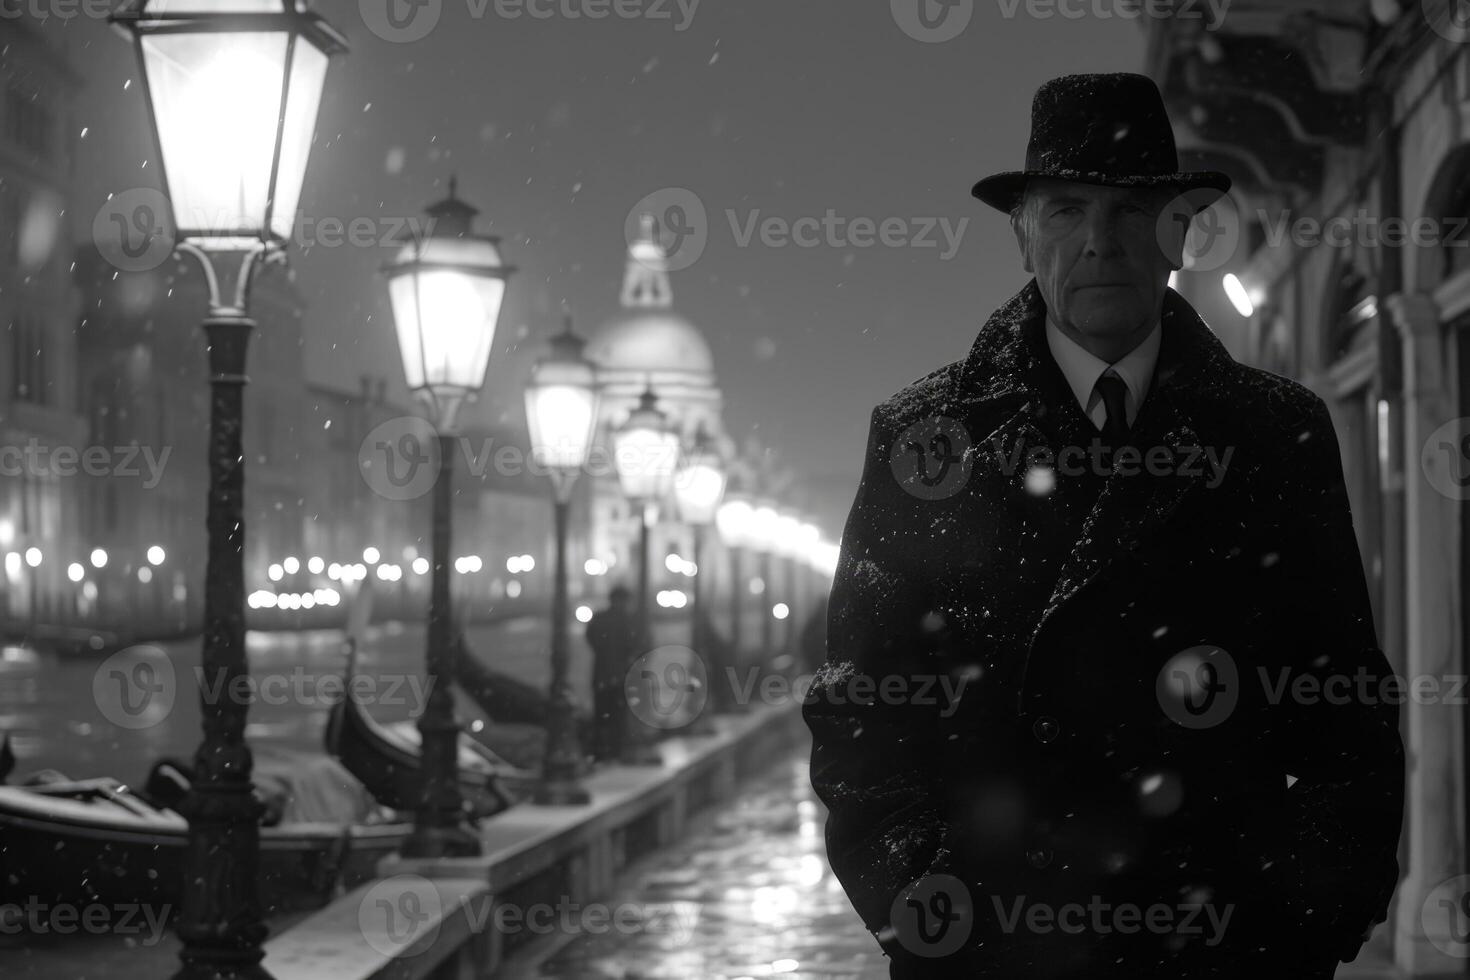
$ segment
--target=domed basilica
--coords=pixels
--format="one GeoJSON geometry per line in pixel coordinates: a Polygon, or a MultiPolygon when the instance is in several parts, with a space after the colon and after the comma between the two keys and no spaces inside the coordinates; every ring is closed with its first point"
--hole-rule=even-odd
{"type": "MultiPolygon", "coordinates": [[[[675,312],[666,252],[658,241],[651,220],[645,217],[640,236],[629,246],[618,312],[603,324],[590,339],[585,355],[598,366],[601,398],[594,439],[599,459],[613,460],[613,432],[627,420],[645,389],[651,387],[657,398],[657,406],[678,427],[682,445],[689,447],[702,427],[728,463],[735,451],[721,420],[722,399],[708,342],[692,322],[675,312]]],[[[633,585],[636,577],[638,521],[622,494],[616,474],[603,469],[590,481],[590,554],[609,564],[611,578],[633,585]]],[[[690,556],[689,529],[678,523],[676,513],[661,512],[650,538],[651,580],[658,583],[664,576],[664,558],[670,551],[690,556]]]]}

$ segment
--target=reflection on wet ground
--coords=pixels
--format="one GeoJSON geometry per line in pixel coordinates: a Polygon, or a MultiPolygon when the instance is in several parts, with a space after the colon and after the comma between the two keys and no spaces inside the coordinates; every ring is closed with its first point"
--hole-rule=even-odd
{"type": "Polygon", "coordinates": [[[874,939],[864,928],[827,863],[823,835],[825,811],[810,787],[805,747],[742,786],[739,796],[707,819],[707,825],[632,875],[609,904],[608,928],[592,928],[604,921],[588,915],[564,917],[571,922],[590,923],[552,956],[518,977],[639,980],[739,980],[776,976],[796,980],[887,980],[887,962],[874,939]]]}

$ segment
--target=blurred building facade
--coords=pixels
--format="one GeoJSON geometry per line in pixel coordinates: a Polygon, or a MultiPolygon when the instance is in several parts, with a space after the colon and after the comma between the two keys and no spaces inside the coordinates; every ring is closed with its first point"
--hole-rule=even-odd
{"type": "MultiPolygon", "coordinates": [[[[1470,673],[1470,645],[1463,615],[1470,563],[1470,514],[1466,508],[1470,453],[1463,422],[1470,405],[1470,231],[1470,39],[1445,0],[1240,0],[1217,25],[1181,16],[1148,20],[1148,70],[1164,91],[1186,166],[1229,171],[1236,186],[1190,247],[1196,262],[1177,276],[1177,285],[1241,360],[1300,380],[1322,397],[1333,414],[1381,643],[1397,675],[1448,690],[1470,673]]],[[[1410,760],[1399,888],[1388,924],[1378,928],[1368,954],[1392,959],[1403,976],[1462,975],[1465,961],[1448,955],[1455,915],[1424,915],[1438,888],[1466,872],[1470,787],[1465,698],[1408,698],[1402,706],[1403,732],[1410,760]]]]}
{"type": "MultiPolygon", "coordinates": [[[[644,221],[641,235],[629,245],[617,310],[591,337],[585,354],[597,367],[601,395],[595,431],[591,479],[584,481],[589,500],[591,554],[630,580],[635,575],[639,532],[638,518],[624,498],[615,465],[616,430],[626,422],[646,389],[654,391],[659,409],[665,413],[687,447],[702,427],[727,460],[735,457],[735,448],[725,433],[721,412],[723,399],[718,385],[711,348],[697,325],[675,311],[668,259],[649,220],[644,221]]],[[[691,536],[672,513],[664,513],[652,532],[650,548],[660,572],[652,577],[666,588],[673,587],[663,576],[664,559],[670,552],[688,556],[691,536]]]]}
{"type": "Polygon", "coordinates": [[[65,214],[73,170],[69,136],[79,80],[62,55],[26,21],[0,18],[0,151],[0,324],[4,324],[4,355],[0,357],[0,446],[7,449],[0,481],[0,634],[21,630],[41,621],[52,622],[72,612],[61,585],[66,582],[66,566],[53,546],[75,524],[79,498],[74,484],[49,463],[52,448],[76,445],[84,426],[76,401],[74,321],[76,305],[68,275],[70,250],[65,214]]]}
{"type": "MultiPolygon", "coordinates": [[[[209,397],[206,349],[199,323],[207,304],[204,278],[195,262],[173,255],[155,269],[121,271],[92,244],[78,248],[72,270],[82,309],[75,325],[78,404],[87,426],[78,445],[101,448],[116,464],[103,470],[79,473],[80,519],[54,542],[60,565],[81,564],[83,579],[63,582],[62,589],[87,600],[69,625],[122,635],[165,635],[196,630],[202,622],[209,397]],[[107,556],[100,566],[92,557],[98,549],[107,556]]],[[[302,304],[290,270],[272,265],[257,276],[251,308],[259,326],[251,342],[244,437],[247,468],[245,505],[247,582],[263,576],[271,557],[299,547],[305,523],[303,461],[312,458],[305,441],[310,431],[302,366],[302,304]]]]}

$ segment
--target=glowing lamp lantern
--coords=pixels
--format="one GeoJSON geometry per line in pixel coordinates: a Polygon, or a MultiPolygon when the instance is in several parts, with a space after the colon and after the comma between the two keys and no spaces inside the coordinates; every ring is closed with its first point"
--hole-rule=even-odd
{"type": "Polygon", "coordinates": [[[716,515],[716,525],[722,539],[729,548],[744,548],[753,546],[754,509],[750,502],[743,498],[731,498],[721,504],[716,515]]]}
{"type": "Polygon", "coordinates": [[[291,238],[330,57],[346,50],[345,38],[299,0],[121,0],[110,18],[134,39],[162,159],[163,180],[179,238],[203,247],[224,250],[283,245],[291,238]]]}
{"type": "Polygon", "coordinates": [[[575,333],[568,317],[564,330],[551,340],[551,355],[537,362],[526,390],[526,411],[533,455],[555,474],[575,474],[586,462],[592,442],[598,403],[596,368],[584,355],[585,340],[575,333]]]}
{"type": "Polygon", "coordinates": [[[723,498],[727,480],[725,466],[702,425],[696,433],[695,439],[676,476],[675,493],[681,520],[700,528],[715,523],[723,498]]]}
{"type": "MultiPolygon", "coordinates": [[[[496,237],[474,234],[473,223],[477,210],[457,197],[455,180],[451,179],[448,198],[428,207],[429,233],[408,241],[384,269],[407,387],[423,400],[439,437],[439,471],[431,504],[432,571],[426,645],[426,675],[434,687],[418,722],[422,758],[422,790],[413,833],[404,844],[403,855],[411,857],[469,856],[480,853],[480,837],[464,822],[465,812],[456,773],[458,728],[449,689],[456,675],[449,568],[451,555],[453,430],[461,403],[484,386],[510,269],[503,261],[496,237]]],[[[458,565],[465,574],[480,569],[477,562],[458,565]]]]}
{"type": "Polygon", "coordinates": [[[657,398],[650,386],[642,394],[638,407],[633,410],[624,424],[614,434],[616,464],[623,492],[629,500],[642,503],[657,503],[667,496],[673,483],[678,462],[679,437],[664,412],[657,407],[657,398]]]}
{"type": "Polygon", "coordinates": [[[779,513],[772,527],[771,547],[777,555],[787,558],[794,558],[799,554],[801,543],[800,533],[801,521],[792,514],[779,513]]]}
{"type": "Polygon", "coordinates": [[[428,402],[438,424],[451,428],[456,411],[465,396],[483,388],[509,274],[514,270],[503,262],[498,237],[473,234],[473,220],[478,211],[457,197],[455,180],[451,180],[448,198],[425,209],[431,220],[431,233],[406,243],[385,270],[407,386],[428,402]]]}
{"type": "Polygon", "coordinates": [[[772,507],[763,505],[754,508],[752,515],[749,544],[756,550],[768,553],[776,552],[780,547],[781,518],[779,512],[772,507]]]}

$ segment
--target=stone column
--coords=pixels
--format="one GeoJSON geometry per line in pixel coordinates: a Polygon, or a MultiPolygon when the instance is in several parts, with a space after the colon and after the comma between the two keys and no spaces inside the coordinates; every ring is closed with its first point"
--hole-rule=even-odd
{"type": "MultiPolygon", "coordinates": [[[[1434,678],[1443,686],[1461,672],[1459,501],[1440,493],[1425,475],[1420,453],[1433,431],[1458,415],[1450,349],[1435,302],[1426,294],[1394,294],[1385,303],[1403,346],[1404,499],[1406,668],[1409,692],[1416,678],[1434,678]]],[[[1465,765],[1462,736],[1465,709],[1457,704],[1419,703],[1410,695],[1402,708],[1408,765],[1404,830],[1407,841],[1407,858],[1393,916],[1395,961],[1406,977],[1460,974],[1467,962],[1444,953],[1430,940],[1450,941],[1450,917],[1431,915],[1428,935],[1421,912],[1435,887],[1464,873],[1465,765]]]]}

